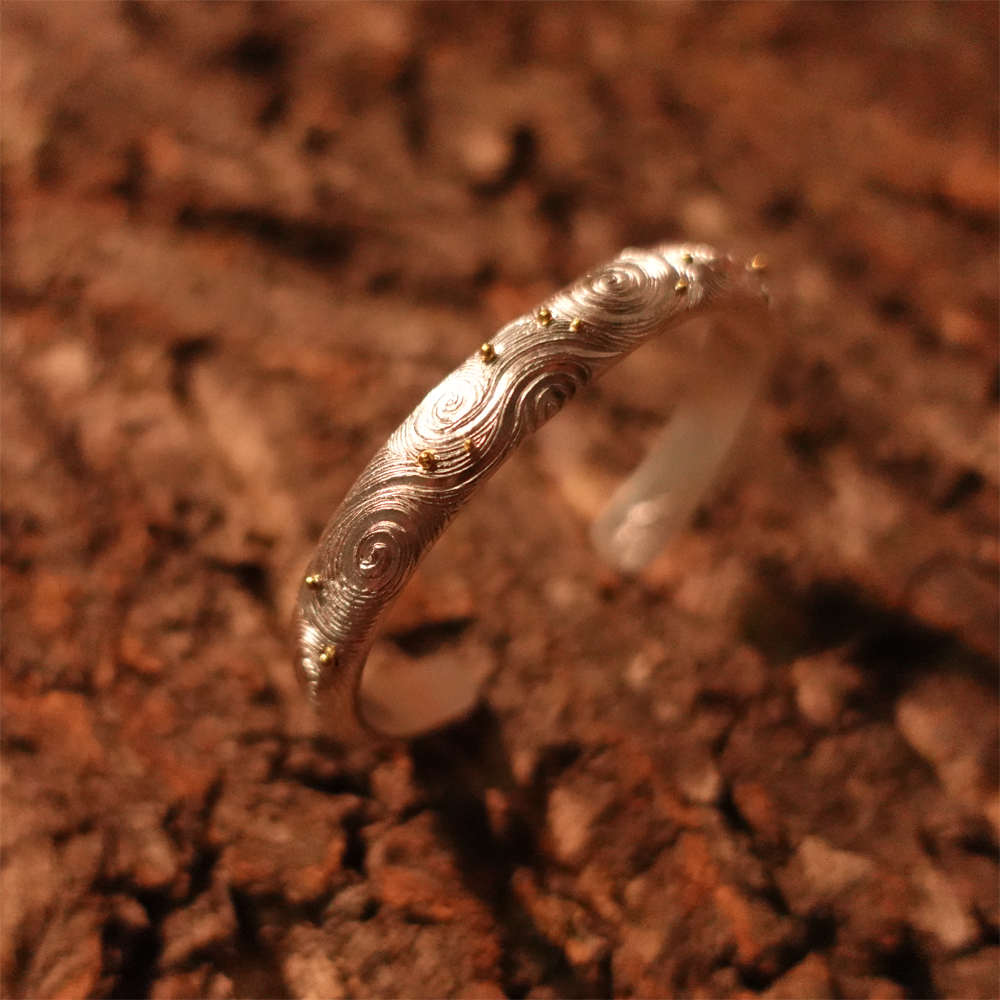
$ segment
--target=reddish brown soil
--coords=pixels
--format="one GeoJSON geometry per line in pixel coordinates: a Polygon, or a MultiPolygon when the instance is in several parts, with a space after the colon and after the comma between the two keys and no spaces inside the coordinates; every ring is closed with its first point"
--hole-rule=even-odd
{"type": "Polygon", "coordinates": [[[998,7],[995,3],[343,4],[131,3],[2,3],[3,795],[0,960],[5,997],[559,997],[998,997],[997,537],[998,7]],[[739,456],[686,535],[638,579],[617,578],[589,550],[584,512],[635,456],[665,411],[650,359],[580,398],[482,490],[415,579],[375,654],[492,664],[495,674],[473,718],[402,748],[343,748],[321,734],[291,676],[287,622],[299,575],[327,517],[376,448],[426,391],[502,323],[627,244],[700,239],[738,253],[765,252],[786,340],[739,456]],[[594,442],[567,461],[566,440],[594,442]]]}

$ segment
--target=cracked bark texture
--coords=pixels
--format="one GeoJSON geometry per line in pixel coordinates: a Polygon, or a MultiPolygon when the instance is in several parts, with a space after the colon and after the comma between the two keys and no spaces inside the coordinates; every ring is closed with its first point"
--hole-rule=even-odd
{"type": "Polygon", "coordinates": [[[494,4],[0,3],[2,39],[2,843],[0,953],[4,997],[996,997],[998,988],[997,565],[997,6],[993,4],[494,4]],[[787,338],[740,452],[689,532],[637,579],[616,577],[587,548],[585,523],[667,414],[653,347],[583,396],[504,466],[443,538],[400,602],[374,657],[448,658],[497,670],[472,718],[400,749],[335,746],[306,709],[291,674],[287,621],[299,575],[328,515],[374,451],[428,389],[500,325],[623,246],[688,238],[767,257],[787,338]]]}

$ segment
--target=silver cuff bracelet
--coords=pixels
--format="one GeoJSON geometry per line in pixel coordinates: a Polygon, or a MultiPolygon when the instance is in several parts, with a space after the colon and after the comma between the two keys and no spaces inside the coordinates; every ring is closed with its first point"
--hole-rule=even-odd
{"type": "Polygon", "coordinates": [[[684,527],[732,445],[760,381],[772,336],[768,298],[760,279],[760,258],[744,264],[703,245],[662,245],[649,250],[629,249],[504,327],[427,395],[369,463],[329,522],[302,582],[295,617],[298,669],[313,703],[339,735],[411,736],[454,719],[473,707],[483,678],[412,667],[409,677],[384,676],[364,666],[379,622],[429,549],[474,492],[527,436],[553,417],[573,395],[655,335],[675,337],[685,366],[681,396],[662,436],[594,525],[591,536],[600,555],[623,572],[635,572],[656,556],[670,537],[684,527]],[[711,321],[710,327],[700,324],[685,325],[696,317],[711,321]]]}

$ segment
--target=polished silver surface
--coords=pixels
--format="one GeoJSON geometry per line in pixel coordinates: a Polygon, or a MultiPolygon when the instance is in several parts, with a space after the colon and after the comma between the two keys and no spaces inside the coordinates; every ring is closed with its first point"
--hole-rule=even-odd
{"type": "Polygon", "coordinates": [[[595,527],[594,538],[603,555],[623,570],[634,570],[650,559],[693,509],[734,438],[759,377],[769,335],[767,296],[760,283],[759,259],[745,264],[699,245],[662,245],[649,250],[629,249],[506,326],[427,395],[362,472],[326,528],[302,583],[294,621],[299,645],[297,665],[311,698],[339,732],[368,731],[399,736],[411,735],[460,715],[474,703],[482,678],[446,675],[382,675],[364,667],[380,619],[427,551],[476,490],[522,440],[554,416],[575,393],[655,335],[683,338],[686,320],[704,317],[725,327],[725,333],[687,335],[685,355],[715,357],[708,369],[693,362],[691,384],[700,387],[678,409],[664,438],[595,527]],[[712,343],[726,345],[713,355],[712,343]]]}

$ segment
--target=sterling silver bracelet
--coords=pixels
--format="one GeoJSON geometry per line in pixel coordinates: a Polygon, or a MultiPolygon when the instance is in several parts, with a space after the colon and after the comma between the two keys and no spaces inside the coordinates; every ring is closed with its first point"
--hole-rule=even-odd
{"type": "Polygon", "coordinates": [[[635,572],[648,562],[687,521],[731,447],[759,383],[772,337],[768,296],[761,283],[761,258],[744,264],[703,245],[664,245],[647,250],[629,249],[506,326],[427,395],[363,471],[328,524],[302,582],[294,621],[298,642],[297,667],[310,698],[338,735],[411,736],[461,716],[475,703],[483,678],[411,665],[405,678],[364,667],[379,622],[434,542],[483,481],[490,477],[520,442],[554,416],[578,390],[611,368],[653,335],[669,336],[680,360],[683,391],[663,435],[595,524],[591,535],[601,555],[623,572],[635,572]]]}

